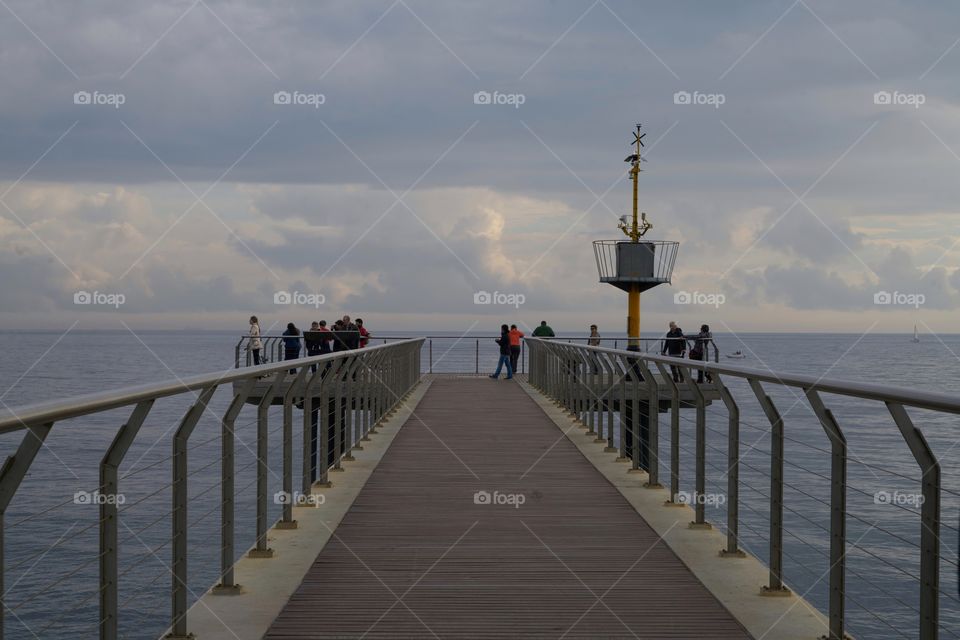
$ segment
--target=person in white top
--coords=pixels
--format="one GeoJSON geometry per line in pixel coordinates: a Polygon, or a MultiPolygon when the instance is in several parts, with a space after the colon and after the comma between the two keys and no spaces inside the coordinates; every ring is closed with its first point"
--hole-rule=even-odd
{"type": "Polygon", "coordinates": [[[251,316],[249,321],[250,325],[248,347],[248,349],[252,352],[254,365],[261,365],[261,355],[262,343],[260,337],[260,329],[257,316],[251,316]]]}

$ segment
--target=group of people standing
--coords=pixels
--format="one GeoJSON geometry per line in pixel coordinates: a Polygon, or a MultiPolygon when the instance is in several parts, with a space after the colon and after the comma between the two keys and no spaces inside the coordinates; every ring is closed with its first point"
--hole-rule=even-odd
{"type": "MultiPolygon", "coordinates": [[[[359,317],[354,322],[346,314],[329,328],[325,320],[312,322],[309,331],[302,332],[293,322],[288,323],[283,335],[284,351],[284,360],[292,360],[300,357],[305,347],[305,356],[316,356],[328,353],[365,347],[369,342],[371,335],[359,317]],[[329,336],[322,335],[329,332],[329,336]]],[[[258,318],[252,315],[249,321],[248,348],[251,352],[254,365],[259,365],[263,362],[261,354],[262,348],[261,332],[258,318]]]]}
{"type": "MultiPolygon", "coordinates": [[[[707,324],[701,325],[699,333],[688,338],[676,323],[671,320],[668,331],[664,337],[661,354],[679,358],[688,357],[692,360],[703,361],[708,360],[708,350],[712,340],[712,334],[707,324]],[[694,345],[688,349],[690,340],[694,345]]],[[[488,377],[498,380],[504,367],[507,371],[506,379],[511,379],[516,371],[521,353],[521,340],[525,334],[514,325],[502,324],[500,337],[495,340],[499,347],[499,359],[495,372],[488,377]]],[[[555,333],[545,320],[531,333],[535,337],[555,337],[555,333]]],[[[590,346],[601,346],[601,339],[597,325],[590,325],[590,334],[586,343],[590,346]]],[[[674,382],[684,382],[683,372],[679,366],[670,365],[674,382]]],[[[712,382],[712,375],[699,369],[697,383],[712,382]]]]}
{"type": "MultiPolygon", "coordinates": [[[[519,360],[521,355],[521,341],[525,335],[515,324],[511,325],[503,324],[501,328],[501,336],[494,341],[499,345],[500,356],[495,372],[488,377],[498,379],[505,365],[507,370],[507,375],[505,379],[511,379],[518,369],[519,360]]],[[[555,333],[546,321],[541,321],[540,325],[535,328],[531,334],[535,337],[555,337],[555,333]]]]}
{"type": "MultiPolygon", "coordinates": [[[[686,336],[681,328],[672,320],[669,324],[669,329],[663,340],[661,355],[668,355],[672,357],[683,358],[688,355],[691,360],[703,361],[708,359],[708,349],[712,339],[710,328],[706,323],[702,325],[698,334],[691,338],[686,336]],[[693,347],[689,349],[689,354],[687,354],[688,342],[693,339],[693,347]]],[[[674,382],[684,382],[683,373],[678,366],[670,365],[674,382]]],[[[712,376],[702,370],[698,370],[698,383],[712,382],[712,376]]]]}

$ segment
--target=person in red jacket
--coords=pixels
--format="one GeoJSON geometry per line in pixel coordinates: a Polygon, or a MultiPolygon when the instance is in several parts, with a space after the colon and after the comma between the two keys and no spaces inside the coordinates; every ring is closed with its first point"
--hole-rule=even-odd
{"type": "Polygon", "coordinates": [[[525,334],[518,330],[517,325],[513,324],[510,328],[509,336],[510,340],[510,357],[512,368],[515,374],[518,370],[518,363],[521,353],[521,340],[525,334]]]}
{"type": "Polygon", "coordinates": [[[357,318],[355,322],[359,332],[360,336],[359,347],[361,348],[366,347],[369,341],[370,333],[364,326],[362,318],[357,318]]]}

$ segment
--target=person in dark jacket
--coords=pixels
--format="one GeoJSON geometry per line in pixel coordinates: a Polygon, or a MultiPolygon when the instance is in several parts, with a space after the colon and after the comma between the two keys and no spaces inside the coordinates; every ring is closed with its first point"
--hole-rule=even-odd
{"type": "MultiPolygon", "coordinates": [[[[300,331],[293,322],[287,324],[287,329],[283,333],[284,350],[285,354],[284,360],[294,360],[299,358],[301,349],[300,338],[300,331]]],[[[296,369],[291,369],[289,373],[295,373],[296,369]]]]}
{"type": "Polygon", "coordinates": [[[496,370],[490,377],[494,379],[498,379],[503,366],[506,365],[507,371],[506,379],[512,379],[513,375],[513,368],[511,363],[510,332],[508,325],[504,324],[501,327],[501,333],[500,338],[496,339],[499,349],[500,356],[496,370]]]}
{"type": "Polygon", "coordinates": [[[539,326],[535,328],[532,335],[535,337],[555,337],[555,334],[552,328],[548,325],[545,320],[540,322],[539,326]]]}
{"type": "MultiPolygon", "coordinates": [[[[712,341],[712,334],[708,325],[704,324],[695,338],[694,346],[690,352],[690,359],[694,360],[703,361],[709,360],[708,354],[709,346],[712,341]]],[[[703,370],[698,370],[698,383],[703,383],[705,376],[707,382],[712,382],[712,376],[708,373],[705,374],[703,370]]]]}
{"type": "MultiPolygon", "coordinates": [[[[320,340],[320,355],[332,352],[332,342],[330,338],[320,340]]],[[[318,324],[318,331],[322,333],[330,333],[325,320],[321,320],[318,324]]]]}
{"type": "MultiPolygon", "coordinates": [[[[683,358],[686,352],[687,344],[681,328],[680,328],[672,320],[669,324],[669,330],[664,339],[661,355],[669,355],[673,357],[683,358]]],[[[683,382],[684,378],[681,370],[678,366],[670,365],[671,371],[674,382],[683,382]]]]}

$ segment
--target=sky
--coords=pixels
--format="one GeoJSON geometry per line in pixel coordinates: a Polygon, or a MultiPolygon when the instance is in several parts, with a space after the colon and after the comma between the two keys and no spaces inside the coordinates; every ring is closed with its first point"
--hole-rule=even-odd
{"type": "Polygon", "coordinates": [[[960,84],[960,7],[950,2],[784,0],[711,2],[386,0],[294,1],[43,2],[0,1],[0,329],[231,329],[243,332],[250,313],[269,328],[358,314],[373,331],[493,331],[503,321],[530,328],[544,318],[560,331],[584,330],[594,322],[608,335],[625,331],[626,295],[599,280],[591,241],[622,238],[616,220],[632,210],[627,157],[636,122],[646,134],[639,200],[654,226],[646,238],[680,242],[672,281],[642,295],[642,330],[659,331],[671,319],[690,329],[706,321],[718,332],[789,331],[871,333],[960,331],[960,84]]]}

